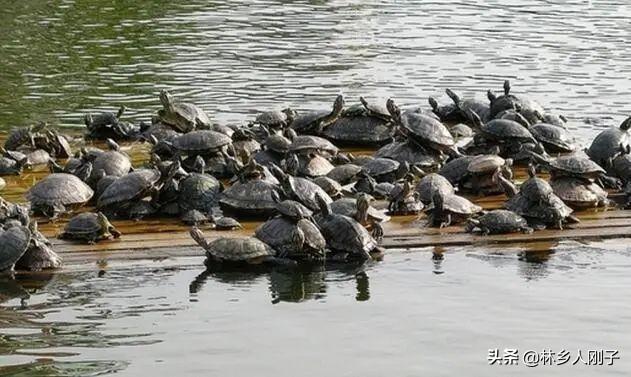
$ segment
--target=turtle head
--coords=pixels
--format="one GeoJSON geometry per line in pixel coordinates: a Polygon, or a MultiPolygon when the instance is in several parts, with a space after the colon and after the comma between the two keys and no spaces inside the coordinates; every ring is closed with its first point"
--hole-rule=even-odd
{"type": "Polygon", "coordinates": [[[483,127],[483,122],[479,115],[473,110],[471,109],[467,109],[466,113],[473,127],[479,129],[483,127]]]}
{"type": "Polygon", "coordinates": [[[295,130],[291,128],[287,128],[284,132],[284,136],[291,141],[293,141],[297,136],[297,134],[295,130]]]}
{"type": "Polygon", "coordinates": [[[208,250],[209,246],[208,242],[205,238],[203,232],[198,228],[197,227],[193,227],[189,232],[189,233],[191,237],[198,245],[207,250],[208,250]]]}
{"type": "Polygon", "coordinates": [[[123,105],[122,104],[119,108],[119,109],[116,116],[117,119],[120,119],[126,110],[126,107],[123,105]]]}
{"type": "Polygon", "coordinates": [[[338,118],[341,114],[343,110],[345,103],[343,95],[339,94],[336,98],[333,105],[333,109],[332,114],[334,114],[338,118]]]}
{"type": "Polygon", "coordinates": [[[532,178],[536,177],[536,168],[535,164],[531,163],[528,166],[528,174],[530,178],[532,178]]]}
{"type": "Polygon", "coordinates": [[[631,128],[631,117],[629,117],[623,121],[620,126],[620,129],[624,131],[630,130],[628,129],[631,128]]]}
{"type": "Polygon", "coordinates": [[[320,193],[316,194],[316,199],[318,203],[321,212],[324,217],[331,215],[331,209],[329,204],[325,198],[325,197],[324,197],[320,193]]]}
{"type": "Polygon", "coordinates": [[[305,240],[305,235],[303,231],[302,231],[300,227],[295,227],[295,229],[292,235],[292,239],[291,241],[296,250],[302,250],[305,240]]]}
{"type": "Polygon", "coordinates": [[[106,143],[108,147],[111,151],[120,151],[120,147],[118,143],[116,143],[113,139],[109,138],[106,141],[106,143]]]}
{"type": "Polygon", "coordinates": [[[291,175],[295,176],[298,174],[300,162],[296,154],[292,153],[287,156],[283,162],[284,162],[284,167],[286,172],[291,175]]]}
{"type": "Polygon", "coordinates": [[[286,115],[287,119],[285,123],[285,126],[288,127],[291,125],[297,116],[298,115],[296,111],[290,108],[286,108],[281,111],[286,115]]]}
{"type": "Polygon", "coordinates": [[[503,85],[504,93],[504,94],[508,96],[510,94],[511,86],[510,82],[509,80],[505,80],[503,85]]]}
{"type": "Polygon", "coordinates": [[[454,92],[450,89],[448,87],[445,91],[446,93],[454,103],[457,108],[460,108],[461,102],[461,100],[459,96],[454,92]]]}
{"type": "Polygon", "coordinates": [[[160,101],[164,108],[168,110],[172,110],[173,106],[173,98],[170,93],[166,90],[162,89],[159,96],[160,97],[160,101]]]}
{"type": "Polygon", "coordinates": [[[435,98],[431,97],[428,97],[428,102],[432,108],[433,112],[437,115],[439,115],[439,107],[438,103],[435,98]]]}
{"type": "Polygon", "coordinates": [[[102,212],[98,212],[97,215],[97,221],[100,226],[102,230],[106,231],[111,225],[108,219],[102,212]]]}
{"type": "Polygon", "coordinates": [[[487,93],[487,97],[491,103],[491,104],[496,101],[497,97],[493,92],[492,90],[488,90],[487,93]]]}
{"type": "Polygon", "coordinates": [[[389,98],[386,103],[386,107],[388,111],[392,117],[395,122],[399,124],[401,123],[401,112],[400,108],[396,105],[395,101],[391,98],[389,98]]]}

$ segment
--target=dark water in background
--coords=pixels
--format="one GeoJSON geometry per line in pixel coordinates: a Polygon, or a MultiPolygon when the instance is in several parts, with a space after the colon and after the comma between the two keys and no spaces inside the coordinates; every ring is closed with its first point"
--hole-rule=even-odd
{"type": "MultiPolygon", "coordinates": [[[[472,248],[450,250],[441,261],[432,259],[432,252],[391,253],[384,262],[356,270],[260,274],[202,274],[199,259],[188,270],[163,269],[160,263],[144,268],[114,270],[99,278],[95,272],[56,274],[46,286],[34,290],[34,281],[0,283],[0,295],[8,299],[0,308],[0,365],[13,365],[0,371],[0,375],[96,375],[114,370],[129,376],[149,375],[304,376],[376,376],[529,375],[537,372],[547,376],[627,375],[631,368],[629,329],[631,304],[626,293],[631,281],[631,255],[624,243],[562,245],[554,252],[496,254],[472,248]],[[486,359],[489,348],[545,349],[559,350],[619,349],[621,358],[611,367],[489,367],[486,359]],[[24,295],[23,285],[33,294],[22,305],[19,296],[24,295]]],[[[293,105],[304,109],[327,106],[338,92],[348,96],[395,97],[402,103],[425,103],[427,95],[440,95],[447,86],[468,95],[482,96],[489,87],[499,91],[504,78],[513,79],[516,92],[527,92],[549,108],[569,115],[577,135],[586,141],[600,127],[619,123],[631,110],[629,74],[631,62],[629,17],[631,5],[622,1],[313,1],[309,2],[235,1],[226,2],[118,1],[0,1],[0,129],[44,119],[66,125],[79,125],[83,112],[128,105],[128,119],[147,119],[159,106],[156,94],[163,86],[206,109],[219,122],[239,122],[253,117],[257,110],[293,105]]]]}

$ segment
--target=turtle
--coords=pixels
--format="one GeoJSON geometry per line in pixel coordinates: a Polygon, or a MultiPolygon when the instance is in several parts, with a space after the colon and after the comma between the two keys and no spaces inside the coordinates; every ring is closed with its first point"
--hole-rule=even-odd
{"type": "Polygon", "coordinates": [[[334,156],[338,153],[339,149],[329,141],[321,137],[309,135],[300,135],[292,138],[292,143],[289,148],[289,151],[298,154],[307,155],[313,153],[317,153],[326,156],[334,156]]]}
{"type": "MultiPolygon", "coordinates": [[[[456,158],[449,161],[439,169],[437,173],[442,176],[446,178],[452,185],[456,185],[466,177],[468,173],[468,167],[470,163],[476,156],[462,156],[456,158]]],[[[425,201],[429,202],[431,201],[431,197],[426,197],[425,201]]]]}
{"type": "Polygon", "coordinates": [[[542,116],[540,120],[543,123],[555,125],[562,128],[566,129],[566,124],[569,120],[563,115],[545,112],[542,116]]]}
{"type": "Polygon", "coordinates": [[[28,228],[24,226],[15,226],[5,230],[0,230],[0,273],[11,273],[15,265],[25,253],[29,246],[31,238],[31,234],[28,228]]]}
{"type": "Polygon", "coordinates": [[[155,215],[159,210],[159,205],[152,200],[143,199],[137,201],[131,202],[124,205],[117,211],[109,210],[109,212],[116,216],[129,218],[129,220],[138,221],[151,216],[155,215]]]}
{"type": "Polygon", "coordinates": [[[432,202],[426,209],[429,227],[437,227],[441,228],[462,222],[467,220],[471,217],[482,212],[482,208],[474,204],[465,198],[454,194],[445,194],[437,189],[432,196],[432,202]]]}
{"type": "Polygon", "coordinates": [[[553,179],[557,177],[565,176],[592,179],[597,179],[601,177],[606,173],[604,169],[586,155],[575,153],[575,154],[560,156],[552,160],[549,167],[553,179]]]}
{"type": "Polygon", "coordinates": [[[27,165],[31,167],[48,164],[49,161],[54,161],[50,154],[46,151],[42,149],[37,149],[32,151],[27,154],[27,165]]]}
{"type": "Polygon", "coordinates": [[[299,113],[291,123],[291,128],[300,134],[314,134],[316,135],[321,134],[324,129],[335,121],[341,115],[344,108],[344,99],[342,95],[338,95],[335,100],[331,111],[326,110],[324,111],[316,111],[303,114],[299,113]]]}
{"type": "Polygon", "coordinates": [[[510,120],[520,124],[524,127],[529,129],[532,125],[520,112],[515,109],[508,109],[502,111],[496,115],[494,119],[500,120],[498,119],[510,120]]]}
{"type": "Polygon", "coordinates": [[[361,166],[366,173],[372,177],[378,182],[392,182],[405,176],[409,171],[409,164],[405,162],[401,164],[397,161],[385,158],[375,158],[361,166]]]}
{"type": "Polygon", "coordinates": [[[631,182],[631,154],[622,154],[613,159],[612,164],[611,171],[613,175],[622,181],[626,186],[631,182]]]}
{"type": "Polygon", "coordinates": [[[322,234],[326,240],[328,247],[335,252],[337,252],[349,259],[359,258],[363,260],[377,258],[384,252],[377,242],[360,223],[350,217],[332,212],[329,201],[325,197],[318,195],[316,198],[320,206],[320,214],[317,218],[317,222],[322,234]]]}
{"type": "Polygon", "coordinates": [[[383,212],[370,205],[370,200],[368,200],[368,206],[359,210],[358,205],[358,199],[345,197],[334,201],[330,205],[331,211],[334,213],[350,217],[363,224],[361,225],[371,225],[375,223],[380,223],[389,221],[392,218],[383,212]]]}
{"type": "Polygon", "coordinates": [[[46,131],[47,136],[49,141],[50,149],[52,150],[48,151],[56,158],[68,158],[72,156],[72,149],[68,141],[67,137],[59,133],[57,130],[52,129],[46,131]]]}
{"type": "Polygon", "coordinates": [[[194,130],[197,128],[201,129],[210,127],[211,123],[209,118],[203,110],[193,104],[181,102],[176,102],[169,92],[163,89],[160,93],[160,101],[163,107],[158,113],[160,121],[171,126],[177,131],[186,133],[194,130]]]}
{"type": "Polygon", "coordinates": [[[612,162],[618,155],[631,153],[631,136],[628,131],[631,126],[631,116],[622,122],[618,128],[613,127],[602,131],[595,137],[590,146],[586,151],[586,153],[593,161],[609,170],[612,162]]]}
{"type": "Polygon", "coordinates": [[[280,196],[277,191],[273,193],[273,198],[276,203],[276,210],[281,216],[295,220],[308,219],[312,217],[313,211],[308,208],[299,202],[292,200],[281,200],[280,196]]]}
{"type": "Polygon", "coordinates": [[[424,206],[420,198],[420,194],[414,190],[412,183],[414,177],[407,177],[401,182],[396,184],[389,194],[388,201],[389,199],[388,209],[390,214],[397,215],[412,215],[419,214],[422,210],[424,206]]]}
{"type": "Polygon", "coordinates": [[[89,181],[93,187],[98,183],[104,172],[106,176],[118,177],[122,177],[129,173],[133,169],[131,161],[128,155],[120,151],[120,148],[117,143],[110,139],[108,139],[108,145],[110,146],[110,150],[102,153],[97,156],[92,163],[92,172],[90,176],[89,181]]]}
{"type": "Polygon", "coordinates": [[[297,170],[298,175],[311,178],[316,177],[326,176],[334,167],[329,161],[329,160],[316,153],[312,153],[308,155],[303,155],[297,156],[298,163],[297,170]]]}
{"type": "Polygon", "coordinates": [[[31,234],[31,238],[27,250],[15,264],[15,269],[17,270],[40,271],[46,269],[55,269],[61,267],[62,261],[58,255],[52,248],[50,241],[38,231],[37,222],[35,221],[30,221],[28,227],[31,234]]]}
{"type": "Polygon", "coordinates": [[[46,130],[47,124],[43,122],[38,123],[38,124],[25,127],[21,127],[12,129],[4,143],[4,148],[9,151],[14,151],[27,144],[31,148],[35,148],[35,137],[46,130]]]}
{"type": "Polygon", "coordinates": [[[94,191],[76,176],[64,173],[55,173],[47,176],[32,187],[26,194],[26,199],[30,202],[32,211],[39,213],[52,219],[56,219],[58,215],[72,209],[80,207],[89,201],[93,197],[94,191]]]}
{"type": "Polygon", "coordinates": [[[103,140],[110,138],[118,140],[131,138],[136,134],[136,130],[130,125],[120,120],[126,108],[122,105],[119,109],[117,114],[107,111],[95,114],[89,113],[85,114],[84,118],[84,122],[87,128],[86,138],[90,139],[103,140]]]}
{"type": "Polygon", "coordinates": [[[401,163],[407,162],[411,166],[415,166],[422,169],[435,169],[440,166],[443,161],[445,156],[429,148],[426,148],[410,140],[407,139],[402,141],[394,141],[391,143],[385,145],[375,152],[374,157],[377,158],[388,158],[401,163]]]}
{"type": "Polygon", "coordinates": [[[408,137],[412,138],[421,145],[425,146],[440,152],[445,152],[455,155],[460,155],[454,148],[455,142],[451,134],[446,126],[434,117],[416,113],[401,113],[401,111],[392,99],[388,99],[387,104],[388,109],[392,116],[395,124],[402,128],[407,133],[408,137]]]}
{"type": "Polygon", "coordinates": [[[92,244],[102,240],[108,240],[114,238],[119,238],[121,234],[109,221],[107,217],[101,212],[96,213],[86,212],[77,215],[71,219],[66,226],[62,234],[60,234],[59,239],[80,240],[92,244]]]}
{"type": "Polygon", "coordinates": [[[0,175],[20,175],[24,169],[24,168],[29,166],[27,157],[25,157],[21,160],[17,161],[8,157],[2,156],[0,158],[0,175]]]}
{"type": "Polygon", "coordinates": [[[378,184],[378,182],[364,170],[363,170],[358,174],[358,178],[354,184],[351,191],[354,193],[362,193],[373,194],[378,184]]]}
{"type": "Polygon", "coordinates": [[[266,132],[266,137],[262,145],[268,150],[282,155],[288,152],[290,148],[292,140],[296,136],[289,133],[295,131],[288,129],[285,133],[285,135],[277,133],[270,133],[264,126],[263,128],[266,132]],[[290,134],[290,137],[285,136],[290,134]]]}
{"type": "Polygon", "coordinates": [[[391,193],[395,186],[395,184],[388,182],[380,182],[382,183],[377,183],[375,184],[371,194],[375,199],[385,199],[389,198],[391,193]]]}
{"type": "Polygon", "coordinates": [[[495,118],[497,114],[505,110],[510,109],[521,109],[521,103],[520,99],[510,93],[511,87],[509,80],[505,80],[503,86],[504,90],[504,94],[498,97],[490,89],[487,93],[487,96],[490,102],[489,118],[491,119],[495,118]]]}
{"type": "Polygon", "coordinates": [[[445,195],[452,195],[456,192],[453,186],[444,176],[436,173],[432,173],[427,175],[420,180],[415,187],[415,191],[419,193],[419,200],[425,204],[430,204],[435,192],[440,192],[445,195]]]}
{"type": "Polygon", "coordinates": [[[234,155],[239,157],[243,160],[248,160],[252,155],[261,150],[261,146],[259,142],[255,139],[255,135],[250,129],[244,128],[237,128],[234,132],[231,137],[232,141],[232,146],[234,150],[234,155]]]}
{"type": "Polygon", "coordinates": [[[512,159],[504,159],[497,155],[491,154],[489,155],[479,155],[471,160],[467,168],[467,178],[459,183],[459,187],[464,190],[472,192],[477,194],[492,195],[500,193],[504,191],[495,178],[495,174],[501,174],[511,180],[513,175],[511,168],[512,164],[512,159]]]}
{"type": "Polygon", "coordinates": [[[112,211],[116,214],[123,214],[125,209],[128,209],[138,201],[150,195],[155,195],[157,190],[166,182],[172,179],[178,172],[182,168],[178,160],[169,166],[165,172],[155,169],[139,169],[115,180],[106,188],[97,200],[97,208],[101,210],[106,209],[112,211]]]}
{"type": "Polygon", "coordinates": [[[453,104],[439,105],[438,101],[433,97],[428,97],[428,102],[432,108],[432,112],[437,116],[440,121],[447,123],[457,123],[462,121],[462,116],[458,108],[453,104]]]}
{"type": "Polygon", "coordinates": [[[270,264],[293,265],[294,263],[285,259],[276,257],[276,251],[262,241],[254,237],[235,238],[221,237],[209,242],[204,236],[200,229],[195,227],[190,230],[190,235],[196,243],[206,251],[206,259],[205,264],[209,266],[217,264],[234,264],[249,265],[270,264]]]}
{"type": "Polygon", "coordinates": [[[326,176],[321,176],[313,179],[313,182],[319,186],[333,199],[339,198],[339,197],[343,196],[343,189],[342,185],[338,182],[326,176]]]}
{"type": "Polygon", "coordinates": [[[569,206],[575,209],[602,207],[607,206],[609,203],[607,192],[591,181],[579,178],[567,177],[563,177],[551,180],[550,184],[555,194],[569,206]]]}
{"type": "Polygon", "coordinates": [[[0,224],[13,220],[17,220],[21,225],[26,226],[30,223],[30,220],[28,208],[25,206],[9,202],[0,197],[0,224]]]}
{"type": "Polygon", "coordinates": [[[447,95],[453,102],[455,107],[459,111],[459,116],[463,122],[470,122],[468,114],[469,111],[473,111],[480,116],[481,119],[485,122],[490,120],[490,108],[488,104],[484,102],[477,100],[473,98],[467,99],[463,99],[451,89],[447,88],[445,91],[447,95]]]}
{"type": "Polygon", "coordinates": [[[290,126],[297,115],[295,111],[290,108],[284,108],[286,109],[268,111],[258,114],[254,122],[256,124],[269,128],[283,129],[290,126]]]}
{"type": "Polygon", "coordinates": [[[288,198],[299,202],[308,208],[313,211],[319,210],[319,204],[317,200],[318,195],[330,203],[332,200],[325,191],[316,184],[306,178],[296,177],[286,174],[279,169],[275,167],[271,171],[280,181],[282,190],[288,198]]]}
{"type": "Polygon", "coordinates": [[[218,230],[229,230],[242,229],[243,227],[237,220],[231,217],[222,216],[220,217],[214,217],[211,219],[213,224],[215,225],[215,229],[218,230]]]}
{"type": "Polygon", "coordinates": [[[361,166],[351,163],[335,166],[326,176],[342,185],[346,185],[355,182],[358,178],[358,176],[362,170],[361,166]]]}
{"type": "MultiPolygon", "coordinates": [[[[209,213],[213,208],[217,206],[223,187],[221,183],[216,178],[211,175],[194,172],[179,181],[177,193],[177,200],[180,210],[183,215],[190,210],[197,210],[203,213],[209,213]]],[[[203,167],[200,169],[203,171],[203,167]]]]}
{"type": "Polygon", "coordinates": [[[392,117],[385,103],[377,102],[370,102],[363,97],[361,96],[358,98],[365,109],[368,116],[377,118],[382,120],[387,123],[392,121],[392,117]]]}
{"type": "Polygon", "coordinates": [[[325,258],[326,241],[318,228],[311,220],[303,219],[296,220],[284,217],[275,217],[260,225],[255,231],[255,237],[269,245],[278,252],[278,256],[286,258],[301,260],[321,260],[325,258]]]}
{"type": "Polygon", "coordinates": [[[237,182],[222,192],[219,199],[220,206],[225,212],[237,213],[248,216],[266,217],[275,214],[276,210],[276,203],[273,197],[275,192],[280,191],[278,186],[261,179],[252,179],[244,182],[237,182]]]}
{"type": "Polygon", "coordinates": [[[465,227],[465,231],[472,232],[477,229],[484,235],[493,234],[503,234],[519,232],[528,234],[533,232],[532,228],[528,226],[527,220],[514,212],[508,210],[498,209],[486,213],[477,219],[469,219],[465,227]]]}
{"type": "Polygon", "coordinates": [[[357,115],[355,116],[344,116],[339,118],[333,123],[323,130],[321,135],[339,145],[356,146],[381,146],[391,141],[393,128],[390,123],[387,123],[381,119],[365,115],[357,115]]]}
{"type": "MultiPolygon", "coordinates": [[[[536,167],[532,164],[530,164],[527,171],[529,178],[521,184],[520,189],[520,193],[526,197],[532,202],[540,202],[545,200],[550,195],[554,193],[554,191],[549,183],[545,180],[536,176],[536,167]]],[[[506,186],[505,182],[503,186],[506,186]]]]}
{"type": "Polygon", "coordinates": [[[7,185],[5,180],[4,179],[0,177],[0,191],[4,189],[7,185]]]}
{"type": "Polygon", "coordinates": [[[207,130],[197,130],[181,135],[173,141],[173,146],[179,153],[190,156],[203,155],[209,155],[218,153],[227,148],[231,144],[232,140],[229,136],[215,131],[207,130]]]}
{"type": "MultiPolygon", "coordinates": [[[[181,221],[186,225],[197,226],[204,224],[210,223],[212,220],[205,214],[198,210],[193,209],[187,211],[180,216],[181,221]]],[[[178,212],[180,212],[179,207],[178,208],[178,212]]]]}
{"type": "Polygon", "coordinates": [[[494,119],[484,124],[478,114],[472,111],[469,111],[469,115],[472,121],[473,126],[477,129],[484,138],[490,141],[507,144],[530,142],[536,144],[538,143],[530,131],[522,125],[514,121],[506,119],[494,119]]]}
{"type": "Polygon", "coordinates": [[[576,150],[576,146],[566,130],[558,126],[546,123],[538,123],[529,128],[536,140],[540,142],[548,153],[571,153],[576,150]]]}

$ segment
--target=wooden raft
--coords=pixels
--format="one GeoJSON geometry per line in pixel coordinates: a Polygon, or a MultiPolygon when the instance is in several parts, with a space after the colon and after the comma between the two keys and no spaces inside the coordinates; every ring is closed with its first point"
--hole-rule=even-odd
{"type": "MultiPolygon", "coordinates": [[[[577,212],[581,222],[563,230],[544,230],[529,234],[491,235],[487,236],[465,233],[462,226],[452,226],[444,229],[426,228],[424,215],[397,217],[384,225],[385,236],[382,244],[386,249],[401,251],[412,249],[430,248],[443,251],[451,248],[469,245],[484,246],[495,250],[512,249],[539,251],[552,248],[561,241],[568,240],[581,241],[631,237],[631,210],[621,210],[611,208],[577,212]]],[[[155,219],[138,222],[120,221],[113,222],[124,235],[118,240],[105,241],[92,245],[88,245],[54,238],[63,228],[63,222],[41,225],[42,231],[50,237],[56,251],[62,256],[66,267],[90,264],[94,265],[118,261],[159,260],[188,257],[203,257],[203,252],[188,235],[189,228],[175,220],[155,219]]],[[[251,235],[260,222],[246,222],[242,231],[223,231],[205,230],[208,239],[229,236],[246,236],[251,235]]],[[[487,209],[500,208],[505,198],[501,196],[481,198],[475,201],[487,209]]]]}

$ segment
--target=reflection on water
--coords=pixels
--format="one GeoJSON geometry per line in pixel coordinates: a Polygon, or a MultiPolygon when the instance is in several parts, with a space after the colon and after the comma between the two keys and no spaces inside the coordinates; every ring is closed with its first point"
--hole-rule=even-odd
{"type": "MultiPolygon", "coordinates": [[[[204,369],[228,374],[231,365],[243,363],[244,371],[233,375],[247,375],[257,371],[271,371],[290,355],[318,374],[333,373],[340,360],[359,357],[390,338],[389,348],[399,356],[381,362],[382,370],[409,371],[421,353],[433,361],[419,370],[430,372],[456,352],[470,370],[485,371],[485,361],[474,356],[499,342],[512,347],[532,343],[532,332],[558,333],[559,326],[572,328],[572,335],[548,335],[549,342],[567,347],[597,341],[623,349],[631,344],[620,332],[604,330],[625,325],[628,316],[610,317],[606,313],[622,313],[631,309],[631,305],[610,289],[613,279],[619,287],[631,282],[627,272],[631,265],[631,256],[625,247],[611,248],[608,244],[585,246],[574,243],[563,243],[546,249],[546,244],[523,251],[498,251],[470,248],[466,251],[434,249],[430,252],[390,253],[384,262],[330,269],[319,267],[254,271],[242,270],[205,270],[201,267],[190,269],[155,268],[114,270],[100,276],[97,272],[42,275],[33,280],[22,277],[0,281],[0,295],[5,303],[0,308],[0,365],[12,365],[0,370],[3,375],[97,375],[118,371],[131,375],[160,374],[197,375],[204,369]],[[337,362],[322,365],[303,358],[304,354],[318,354],[337,362]],[[297,328],[307,341],[300,350],[292,349],[297,328]],[[255,343],[260,357],[252,358],[245,342],[255,343]],[[478,345],[479,351],[457,351],[463,343],[478,345]],[[338,355],[326,347],[332,341],[344,351],[338,355]],[[592,302],[588,311],[577,310],[587,298],[592,302]],[[285,349],[284,353],[265,348],[268,343],[285,349]],[[581,301],[568,296],[567,292],[581,292],[581,301]],[[605,324],[592,321],[607,317],[605,324]],[[431,346],[421,340],[432,339],[431,346]]],[[[370,366],[356,365],[352,371],[372,375],[370,366]]]]}

